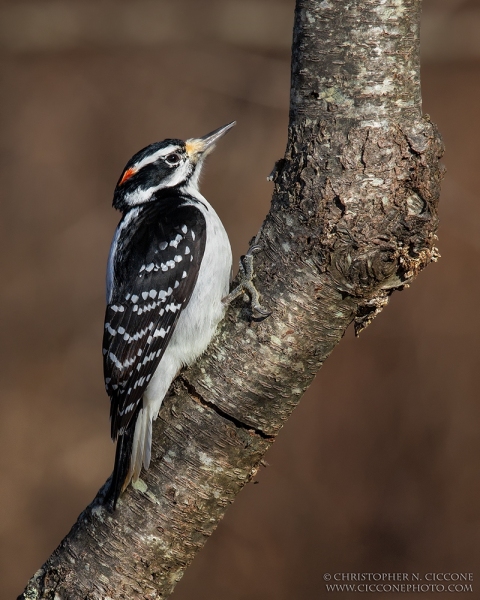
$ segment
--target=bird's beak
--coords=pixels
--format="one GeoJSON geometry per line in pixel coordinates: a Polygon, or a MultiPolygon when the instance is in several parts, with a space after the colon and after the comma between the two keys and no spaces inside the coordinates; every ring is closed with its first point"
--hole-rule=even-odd
{"type": "Polygon", "coordinates": [[[202,155],[206,155],[214,148],[217,141],[229,130],[236,124],[236,120],[226,125],[215,130],[200,138],[194,138],[186,140],[186,152],[191,160],[196,161],[202,155]]]}

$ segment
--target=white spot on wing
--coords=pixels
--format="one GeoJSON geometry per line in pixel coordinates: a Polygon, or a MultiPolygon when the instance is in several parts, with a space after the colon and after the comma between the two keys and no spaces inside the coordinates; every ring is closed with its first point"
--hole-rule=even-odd
{"type": "Polygon", "coordinates": [[[115,355],[111,352],[110,351],[109,356],[110,360],[114,363],[117,368],[122,369],[123,369],[123,365],[122,364],[115,355]]]}
{"type": "Polygon", "coordinates": [[[179,234],[178,233],[174,240],[170,241],[170,246],[177,248],[179,242],[184,238],[179,234]]]}

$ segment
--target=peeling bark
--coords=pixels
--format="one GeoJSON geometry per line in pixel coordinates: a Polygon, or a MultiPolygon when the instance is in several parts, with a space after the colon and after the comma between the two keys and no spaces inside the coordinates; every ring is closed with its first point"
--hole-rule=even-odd
{"type": "Polygon", "coordinates": [[[176,380],[155,424],[151,469],[121,497],[115,514],[108,513],[101,504],[105,486],[46,563],[31,579],[21,599],[167,598],[238,492],[256,472],[263,455],[323,363],[353,321],[357,335],[383,308],[392,292],[409,284],[428,263],[436,259],[437,204],[440,190],[442,143],[435,127],[421,112],[419,68],[419,27],[421,0],[297,0],[292,61],[292,89],[288,144],[284,158],[277,163],[272,175],[275,185],[271,208],[256,240],[264,250],[255,257],[256,282],[264,304],[273,315],[258,323],[239,299],[233,304],[205,356],[176,380]]]}

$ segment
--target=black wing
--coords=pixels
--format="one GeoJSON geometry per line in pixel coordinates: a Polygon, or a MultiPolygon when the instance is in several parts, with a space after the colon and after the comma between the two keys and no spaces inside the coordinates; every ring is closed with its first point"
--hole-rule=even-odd
{"type": "Polygon", "coordinates": [[[172,335],[181,312],[189,302],[197,279],[205,247],[206,237],[206,223],[202,212],[193,205],[182,205],[181,200],[168,199],[141,208],[135,222],[120,233],[113,262],[113,285],[111,298],[106,310],[103,346],[105,386],[111,400],[111,428],[112,438],[122,435],[142,401],[142,395],[157,367],[172,335]]]}

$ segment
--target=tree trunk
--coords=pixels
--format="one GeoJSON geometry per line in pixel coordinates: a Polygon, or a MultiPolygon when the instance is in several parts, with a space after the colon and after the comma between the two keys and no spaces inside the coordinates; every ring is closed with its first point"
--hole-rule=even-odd
{"type": "Polygon", "coordinates": [[[285,158],[277,162],[273,175],[275,186],[271,207],[256,241],[264,250],[255,256],[256,284],[272,316],[258,323],[241,300],[234,302],[205,356],[176,380],[155,424],[151,469],[122,496],[113,515],[101,505],[104,487],[51,557],[29,582],[22,598],[167,598],[238,492],[255,473],[264,454],[322,364],[353,321],[358,334],[385,305],[391,292],[408,284],[436,255],[437,204],[442,170],[439,164],[443,143],[428,117],[422,117],[419,75],[419,29],[421,0],[297,0],[294,30],[289,135],[285,158]]]}

